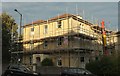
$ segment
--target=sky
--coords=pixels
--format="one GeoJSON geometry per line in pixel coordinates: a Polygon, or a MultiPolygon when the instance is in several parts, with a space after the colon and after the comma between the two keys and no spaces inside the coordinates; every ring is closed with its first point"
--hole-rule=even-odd
{"type": "MultiPolygon", "coordinates": [[[[84,19],[89,21],[93,23],[95,23],[99,22],[100,23],[103,19],[105,22],[105,26],[107,29],[117,31],[118,29],[118,2],[2,2],[2,12],[6,12],[12,16],[15,20],[18,25],[20,24],[20,15],[16,12],[13,10],[16,9],[23,15],[22,24],[23,25],[30,23],[32,23],[32,21],[41,20],[39,19],[46,20],[50,18],[59,15],[57,14],[62,14],[68,12],[66,13],[74,14],[78,14],[82,16],[83,18],[84,19]]],[[[7,1],[9,0],[5,0],[7,1]]]]}
{"type": "Polygon", "coordinates": [[[0,0],[3,2],[62,2],[60,1],[65,2],[118,2],[120,0],[43,0],[45,1],[41,0],[0,0]]]}

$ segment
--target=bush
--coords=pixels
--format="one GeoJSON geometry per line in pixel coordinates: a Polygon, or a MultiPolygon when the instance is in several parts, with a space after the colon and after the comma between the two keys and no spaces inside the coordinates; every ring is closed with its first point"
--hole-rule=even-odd
{"type": "Polygon", "coordinates": [[[87,69],[93,73],[99,76],[119,76],[119,75],[120,71],[119,73],[120,69],[119,67],[120,65],[119,66],[120,62],[119,61],[120,57],[117,57],[117,58],[113,56],[106,56],[104,57],[103,57],[99,60],[91,61],[90,63],[86,64],[86,69],[87,69]]]}
{"type": "Polygon", "coordinates": [[[41,62],[42,67],[43,66],[53,66],[53,64],[52,59],[46,58],[41,62]]]}

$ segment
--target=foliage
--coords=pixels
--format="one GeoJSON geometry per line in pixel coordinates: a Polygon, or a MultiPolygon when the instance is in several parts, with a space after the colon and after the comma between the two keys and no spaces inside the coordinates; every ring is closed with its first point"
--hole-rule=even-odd
{"type": "Polygon", "coordinates": [[[42,67],[43,66],[53,66],[53,64],[52,59],[46,58],[41,62],[42,67]]]}
{"type": "Polygon", "coordinates": [[[104,56],[103,58],[102,56],[100,60],[96,60],[91,62],[87,64],[86,65],[86,69],[90,70],[91,72],[99,76],[104,76],[102,75],[107,76],[119,76],[120,70],[119,66],[120,68],[120,61],[119,63],[120,57],[112,56],[104,56]],[[118,59],[119,59],[119,60],[118,61],[118,59]]]}
{"type": "Polygon", "coordinates": [[[15,46],[14,42],[13,44],[11,44],[17,37],[17,32],[18,26],[15,22],[15,20],[11,17],[13,16],[11,16],[4,12],[5,13],[3,13],[0,15],[0,19],[2,19],[2,57],[3,59],[4,57],[3,62],[9,63],[8,62],[10,59],[10,52],[11,50],[15,50],[16,49],[12,46],[15,46]],[[11,36],[12,35],[14,36],[11,36]],[[11,39],[12,38],[14,39],[11,39]]]}

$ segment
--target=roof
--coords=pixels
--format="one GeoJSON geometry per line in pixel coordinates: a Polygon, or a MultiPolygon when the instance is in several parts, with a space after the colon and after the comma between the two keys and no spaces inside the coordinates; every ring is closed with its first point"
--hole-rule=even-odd
{"type": "Polygon", "coordinates": [[[66,14],[59,15],[49,19],[49,21],[54,20],[61,19],[62,18],[71,17],[75,15],[64,13],[66,14]]]}
{"type": "Polygon", "coordinates": [[[66,13],[65,14],[59,15],[54,17],[47,20],[39,20],[35,21],[32,23],[24,25],[23,27],[28,26],[35,24],[37,24],[49,22],[55,21],[59,19],[68,18],[72,17],[74,19],[89,25],[91,25],[93,24],[85,20],[79,18],[75,15],[66,13]]]}
{"type": "Polygon", "coordinates": [[[24,25],[27,26],[35,24],[39,24],[47,21],[43,20],[38,20],[36,21],[35,21],[31,23],[24,25]]]}

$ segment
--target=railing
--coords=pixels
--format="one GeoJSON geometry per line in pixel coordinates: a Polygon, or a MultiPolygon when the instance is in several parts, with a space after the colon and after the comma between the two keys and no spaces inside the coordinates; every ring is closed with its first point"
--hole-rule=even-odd
{"type": "Polygon", "coordinates": [[[63,45],[58,45],[54,43],[53,45],[52,43],[52,47],[48,42],[48,47],[44,48],[43,49],[44,46],[43,45],[39,45],[35,47],[32,49],[29,48],[27,49],[24,48],[24,50],[27,54],[27,52],[31,53],[30,52],[36,53],[34,52],[38,53],[36,52],[40,53],[44,53],[43,52],[47,53],[51,53],[55,51],[56,52],[61,52],[59,51],[63,52],[61,51],[75,50],[75,49],[80,50],[92,50],[90,51],[95,50],[102,50],[102,45],[96,42],[88,40],[73,40],[72,42],[72,40],[68,42],[69,46],[63,43],[61,44],[63,45]]]}
{"type": "MultiPolygon", "coordinates": [[[[95,50],[102,50],[102,45],[96,41],[94,41],[99,39],[99,40],[103,39],[100,37],[103,37],[99,34],[94,32],[94,30],[90,29],[86,29],[82,27],[78,26],[76,27],[69,28],[63,29],[61,28],[57,30],[51,31],[50,30],[47,34],[43,34],[38,37],[39,38],[32,37],[33,39],[32,38],[33,42],[35,39],[41,40],[42,39],[50,38],[49,39],[54,37],[61,36],[68,36],[77,34],[82,35],[84,35],[82,39],[80,40],[81,39],[76,39],[68,41],[69,45],[69,46],[65,44],[63,44],[59,46],[55,43],[51,45],[55,46],[54,47],[50,47],[48,43],[48,47],[44,48],[42,47],[44,47],[43,44],[41,44],[37,46],[30,50],[29,48],[27,49],[23,49],[27,51],[24,52],[32,52],[37,51],[39,52],[48,51],[50,52],[56,50],[69,50],[75,48],[83,49],[84,47],[84,49],[95,50]],[[96,40],[92,40],[88,39],[86,41],[86,37],[94,38],[96,40]]],[[[80,38],[81,38],[81,36],[77,36],[80,38]]],[[[31,39],[28,39],[29,42],[31,39]]],[[[73,37],[75,37],[74,35],[73,37]]]]}
{"type": "Polygon", "coordinates": [[[46,38],[59,36],[66,35],[70,35],[79,34],[83,34],[90,37],[95,38],[97,39],[102,37],[100,34],[96,33],[91,29],[86,29],[79,26],[75,27],[69,28],[62,29],[62,28],[52,31],[47,31],[49,32],[45,34],[41,34],[41,32],[39,35],[35,37],[36,36],[31,36],[33,37],[29,36],[26,40],[26,38],[23,39],[23,42],[31,40],[40,39],[45,39],[46,38]]]}

